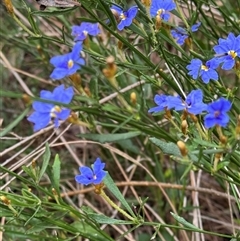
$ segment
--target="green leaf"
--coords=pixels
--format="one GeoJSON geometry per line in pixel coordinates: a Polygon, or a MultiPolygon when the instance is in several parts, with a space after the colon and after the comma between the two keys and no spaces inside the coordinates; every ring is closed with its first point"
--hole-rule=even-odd
{"type": "Polygon", "coordinates": [[[186,227],[193,229],[195,231],[201,231],[201,229],[200,229],[194,225],[188,222],[183,218],[179,216],[178,215],[171,212],[170,212],[174,219],[178,221],[178,222],[182,224],[186,227]]]}
{"type": "Polygon", "coordinates": [[[43,156],[43,163],[39,174],[38,181],[38,183],[45,172],[49,163],[49,162],[51,155],[50,149],[48,143],[46,143],[45,150],[45,152],[43,156]]]}
{"type": "Polygon", "coordinates": [[[60,177],[60,168],[61,164],[58,153],[55,157],[55,158],[52,168],[52,173],[53,179],[52,177],[53,185],[53,186],[58,193],[59,193],[59,189],[60,177]]]}
{"type": "Polygon", "coordinates": [[[106,186],[110,191],[121,203],[128,211],[134,218],[135,216],[135,215],[129,204],[127,202],[122,194],[118,188],[109,174],[109,172],[106,177],[103,180],[103,181],[106,186]]]}
{"type": "Polygon", "coordinates": [[[88,214],[88,218],[89,217],[95,220],[97,223],[102,224],[131,224],[134,222],[130,221],[120,220],[112,218],[110,218],[104,215],[95,213],[90,213],[92,214],[88,214]]]}
{"type": "Polygon", "coordinates": [[[16,126],[17,126],[22,119],[25,118],[26,114],[29,112],[30,108],[29,106],[28,108],[27,108],[13,121],[6,127],[0,132],[0,137],[3,137],[4,136],[9,132],[16,126]]]}
{"type": "Polygon", "coordinates": [[[164,154],[172,155],[182,157],[182,156],[178,147],[176,144],[171,142],[169,143],[166,142],[158,139],[156,138],[149,138],[150,141],[157,146],[162,150],[164,154]]]}
{"type": "Polygon", "coordinates": [[[95,141],[97,141],[101,143],[112,142],[118,141],[121,140],[129,139],[133,137],[135,137],[141,134],[141,132],[137,131],[133,131],[135,132],[131,132],[116,134],[81,134],[78,136],[95,141]]]}
{"type": "Polygon", "coordinates": [[[80,231],[81,231],[81,235],[86,238],[87,238],[92,241],[114,241],[111,238],[106,236],[106,234],[104,235],[99,231],[98,230],[98,229],[91,226],[86,222],[83,222],[77,221],[71,224],[71,226],[72,226],[80,231]]]}
{"type": "Polygon", "coordinates": [[[50,11],[51,10],[39,11],[34,11],[30,13],[30,14],[38,16],[43,16],[41,17],[48,16],[46,17],[51,16],[63,15],[71,12],[77,8],[78,7],[73,7],[71,8],[67,8],[63,9],[55,8],[50,11]]]}
{"type": "Polygon", "coordinates": [[[32,168],[26,166],[22,166],[22,168],[25,172],[26,173],[34,180],[36,179],[36,177],[32,170],[32,168]]]}

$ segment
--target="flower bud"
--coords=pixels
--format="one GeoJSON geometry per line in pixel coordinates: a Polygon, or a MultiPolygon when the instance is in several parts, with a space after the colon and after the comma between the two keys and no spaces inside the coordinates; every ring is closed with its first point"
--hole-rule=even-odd
{"type": "Polygon", "coordinates": [[[146,7],[150,7],[152,1],[150,0],[142,0],[142,2],[146,7]]]}
{"type": "Polygon", "coordinates": [[[71,80],[75,86],[81,86],[82,81],[81,80],[81,76],[78,74],[76,73],[74,74],[70,76],[69,76],[71,80]]]}
{"type": "Polygon", "coordinates": [[[23,93],[22,98],[25,104],[29,105],[33,102],[32,101],[29,95],[25,94],[24,95],[23,93]]]}
{"type": "Polygon", "coordinates": [[[123,46],[123,43],[120,41],[119,40],[117,44],[118,48],[118,49],[122,50],[123,46]]]}
{"type": "Polygon", "coordinates": [[[107,66],[108,67],[102,70],[104,71],[102,71],[104,75],[107,79],[110,79],[114,77],[117,71],[117,67],[115,63],[115,58],[113,56],[109,56],[109,58],[108,56],[106,60],[107,66]]]}
{"type": "Polygon", "coordinates": [[[238,119],[236,129],[236,137],[239,141],[240,137],[240,115],[238,115],[238,119]]]}
{"type": "Polygon", "coordinates": [[[172,118],[171,111],[169,109],[165,108],[165,113],[164,117],[167,119],[171,119],[172,118]]]}
{"type": "Polygon", "coordinates": [[[6,205],[9,206],[11,203],[11,201],[5,196],[0,196],[0,200],[6,205]]]}
{"type": "Polygon", "coordinates": [[[130,100],[133,105],[136,105],[137,99],[137,97],[135,92],[132,92],[130,95],[130,100]]]}
{"type": "Polygon", "coordinates": [[[185,136],[187,132],[188,125],[186,120],[183,120],[181,126],[182,132],[185,136]]]}
{"type": "Polygon", "coordinates": [[[95,187],[94,192],[97,194],[101,194],[102,190],[104,186],[104,183],[101,183],[93,186],[95,187]]]}
{"type": "Polygon", "coordinates": [[[227,140],[228,140],[226,136],[222,135],[220,137],[220,142],[225,146],[227,144],[227,140]]]}
{"type": "Polygon", "coordinates": [[[194,123],[197,123],[198,121],[197,117],[195,116],[197,115],[191,114],[190,115],[190,116],[194,123]]]}
{"type": "Polygon", "coordinates": [[[155,27],[158,31],[161,27],[162,25],[162,20],[160,15],[156,15],[156,20],[155,27]]]}
{"type": "Polygon", "coordinates": [[[182,156],[184,157],[187,156],[188,152],[188,151],[184,142],[183,141],[179,141],[178,140],[177,145],[180,151],[182,156]]]}
{"type": "Polygon", "coordinates": [[[84,87],[84,90],[87,95],[87,96],[91,97],[91,92],[89,88],[90,87],[85,86],[87,87],[84,87]]]}
{"type": "Polygon", "coordinates": [[[8,12],[9,12],[10,15],[14,15],[14,11],[13,6],[11,0],[3,0],[4,3],[6,7],[8,12]]]}

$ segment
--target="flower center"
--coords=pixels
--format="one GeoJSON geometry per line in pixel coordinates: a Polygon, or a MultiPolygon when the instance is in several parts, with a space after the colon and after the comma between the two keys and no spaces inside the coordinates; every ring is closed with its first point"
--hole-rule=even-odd
{"type": "Polygon", "coordinates": [[[86,30],[84,30],[83,33],[86,37],[88,35],[88,31],[86,30]]]}
{"type": "Polygon", "coordinates": [[[205,65],[201,65],[201,70],[208,71],[208,67],[205,65]]]}
{"type": "Polygon", "coordinates": [[[237,56],[237,52],[233,51],[235,50],[230,50],[229,52],[228,50],[228,55],[230,55],[233,59],[237,56]]]}
{"type": "Polygon", "coordinates": [[[120,15],[120,19],[123,20],[127,19],[126,18],[126,15],[122,12],[120,15]]]}
{"type": "Polygon", "coordinates": [[[68,69],[71,69],[73,67],[74,63],[72,59],[70,59],[67,64],[68,65],[68,69]]]}
{"type": "Polygon", "coordinates": [[[53,107],[50,112],[50,116],[53,118],[56,118],[57,117],[56,113],[60,113],[62,110],[62,108],[56,105],[56,106],[53,107]]]}
{"type": "Polygon", "coordinates": [[[215,111],[214,114],[215,117],[218,117],[220,115],[220,111],[215,111]]]}
{"type": "Polygon", "coordinates": [[[159,15],[160,17],[160,15],[165,13],[165,9],[160,9],[157,11],[157,15],[159,15]]]}

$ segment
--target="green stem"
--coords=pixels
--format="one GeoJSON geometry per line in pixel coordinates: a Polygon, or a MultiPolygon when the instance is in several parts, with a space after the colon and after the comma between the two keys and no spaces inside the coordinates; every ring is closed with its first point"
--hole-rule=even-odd
{"type": "Polygon", "coordinates": [[[40,37],[42,36],[38,35],[35,34],[26,27],[16,16],[17,15],[12,15],[14,20],[16,21],[18,25],[22,27],[28,34],[34,37],[40,37]]]}
{"type": "Polygon", "coordinates": [[[130,220],[132,221],[136,221],[134,220],[136,219],[131,216],[126,212],[118,206],[108,197],[104,191],[105,190],[101,190],[101,193],[100,194],[102,198],[114,208],[117,210],[126,217],[130,220]]]}
{"type": "Polygon", "coordinates": [[[190,27],[187,22],[181,9],[179,6],[178,1],[175,1],[175,2],[177,9],[178,13],[179,13],[181,18],[185,25],[188,30],[189,30],[190,27]]]}

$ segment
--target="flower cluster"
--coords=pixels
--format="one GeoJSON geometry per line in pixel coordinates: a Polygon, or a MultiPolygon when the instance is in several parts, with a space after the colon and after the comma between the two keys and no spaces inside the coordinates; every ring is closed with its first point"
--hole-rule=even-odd
{"type": "Polygon", "coordinates": [[[186,97],[185,101],[183,100],[179,97],[162,95],[156,95],[154,99],[155,103],[159,106],[151,108],[148,112],[152,112],[156,113],[166,109],[171,110],[169,109],[174,109],[177,111],[186,110],[188,113],[196,115],[201,113],[206,110],[207,106],[207,105],[202,102],[203,96],[203,94],[201,90],[194,90],[186,97]]]}
{"type": "Polygon", "coordinates": [[[97,185],[101,183],[105,176],[106,176],[107,172],[103,170],[105,166],[105,163],[102,163],[100,158],[97,158],[93,165],[92,164],[92,168],[86,167],[84,166],[79,168],[79,170],[81,174],[74,177],[77,183],[87,185],[92,184],[97,185]]]}
{"type": "MultiPolygon", "coordinates": [[[[98,24],[90,23],[86,22],[82,22],[80,26],[72,26],[72,34],[75,38],[74,41],[77,41],[73,47],[71,52],[63,55],[55,56],[50,59],[50,62],[55,68],[49,77],[54,80],[59,80],[65,77],[70,76],[76,73],[81,67],[85,62],[81,55],[83,41],[88,35],[95,36],[100,33],[100,30],[98,24]]],[[[59,120],[65,120],[70,116],[71,110],[66,108],[62,108],[58,105],[38,101],[34,101],[33,106],[34,112],[28,118],[29,121],[34,123],[34,131],[37,131],[47,126],[53,119],[55,128],[59,127],[59,120]]],[[[69,104],[72,99],[74,94],[73,87],[70,87],[64,90],[64,85],[60,85],[53,90],[53,93],[52,93],[43,89],[40,93],[40,98],[54,102],[59,102],[63,104],[69,104]]]]}
{"type": "Polygon", "coordinates": [[[220,43],[212,48],[214,49],[214,50],[216,54],[213,58],[207,61],[204,65],[200,59],[193,59],[189,65],[187,65],[187,70],[189,70],[188,74],[194,79],[201,78],[205,84],[209,83],[210,80],[218,80],[218,74],[216,70],[219,66],[220,65],[223,70],[229,70],[233,68],[235,64],[236,60],[240,55],[240,36],[239,34],[236,38],[233,33],[229,33],[228,37],[225,39],[220,38],[218,42],[220,43]]]}
{"type": "Polygon", "coordinates": [[[184,110],[193,115],[202,114],[202,112],[207,111],[208,113],[204,118],[204,124],[206,128],[209,128],[218,125],[226,128],[227,123],[229,122],[229,118],[226,112],[230,110],[231,106],[231,102],[225,99],[226,98],[221,98],[212,103],[208,104],[203,103],[203,92],[200,90],[194,90],[189,93],[184,102],[180,97],[171,96],[163,95],[165,94],[159,95],[155,95],[154,102],[158,105],[148,110],[149,113],[157,113],[161,111],[166,110],[174,109],[178,111],[184,110]]]}

